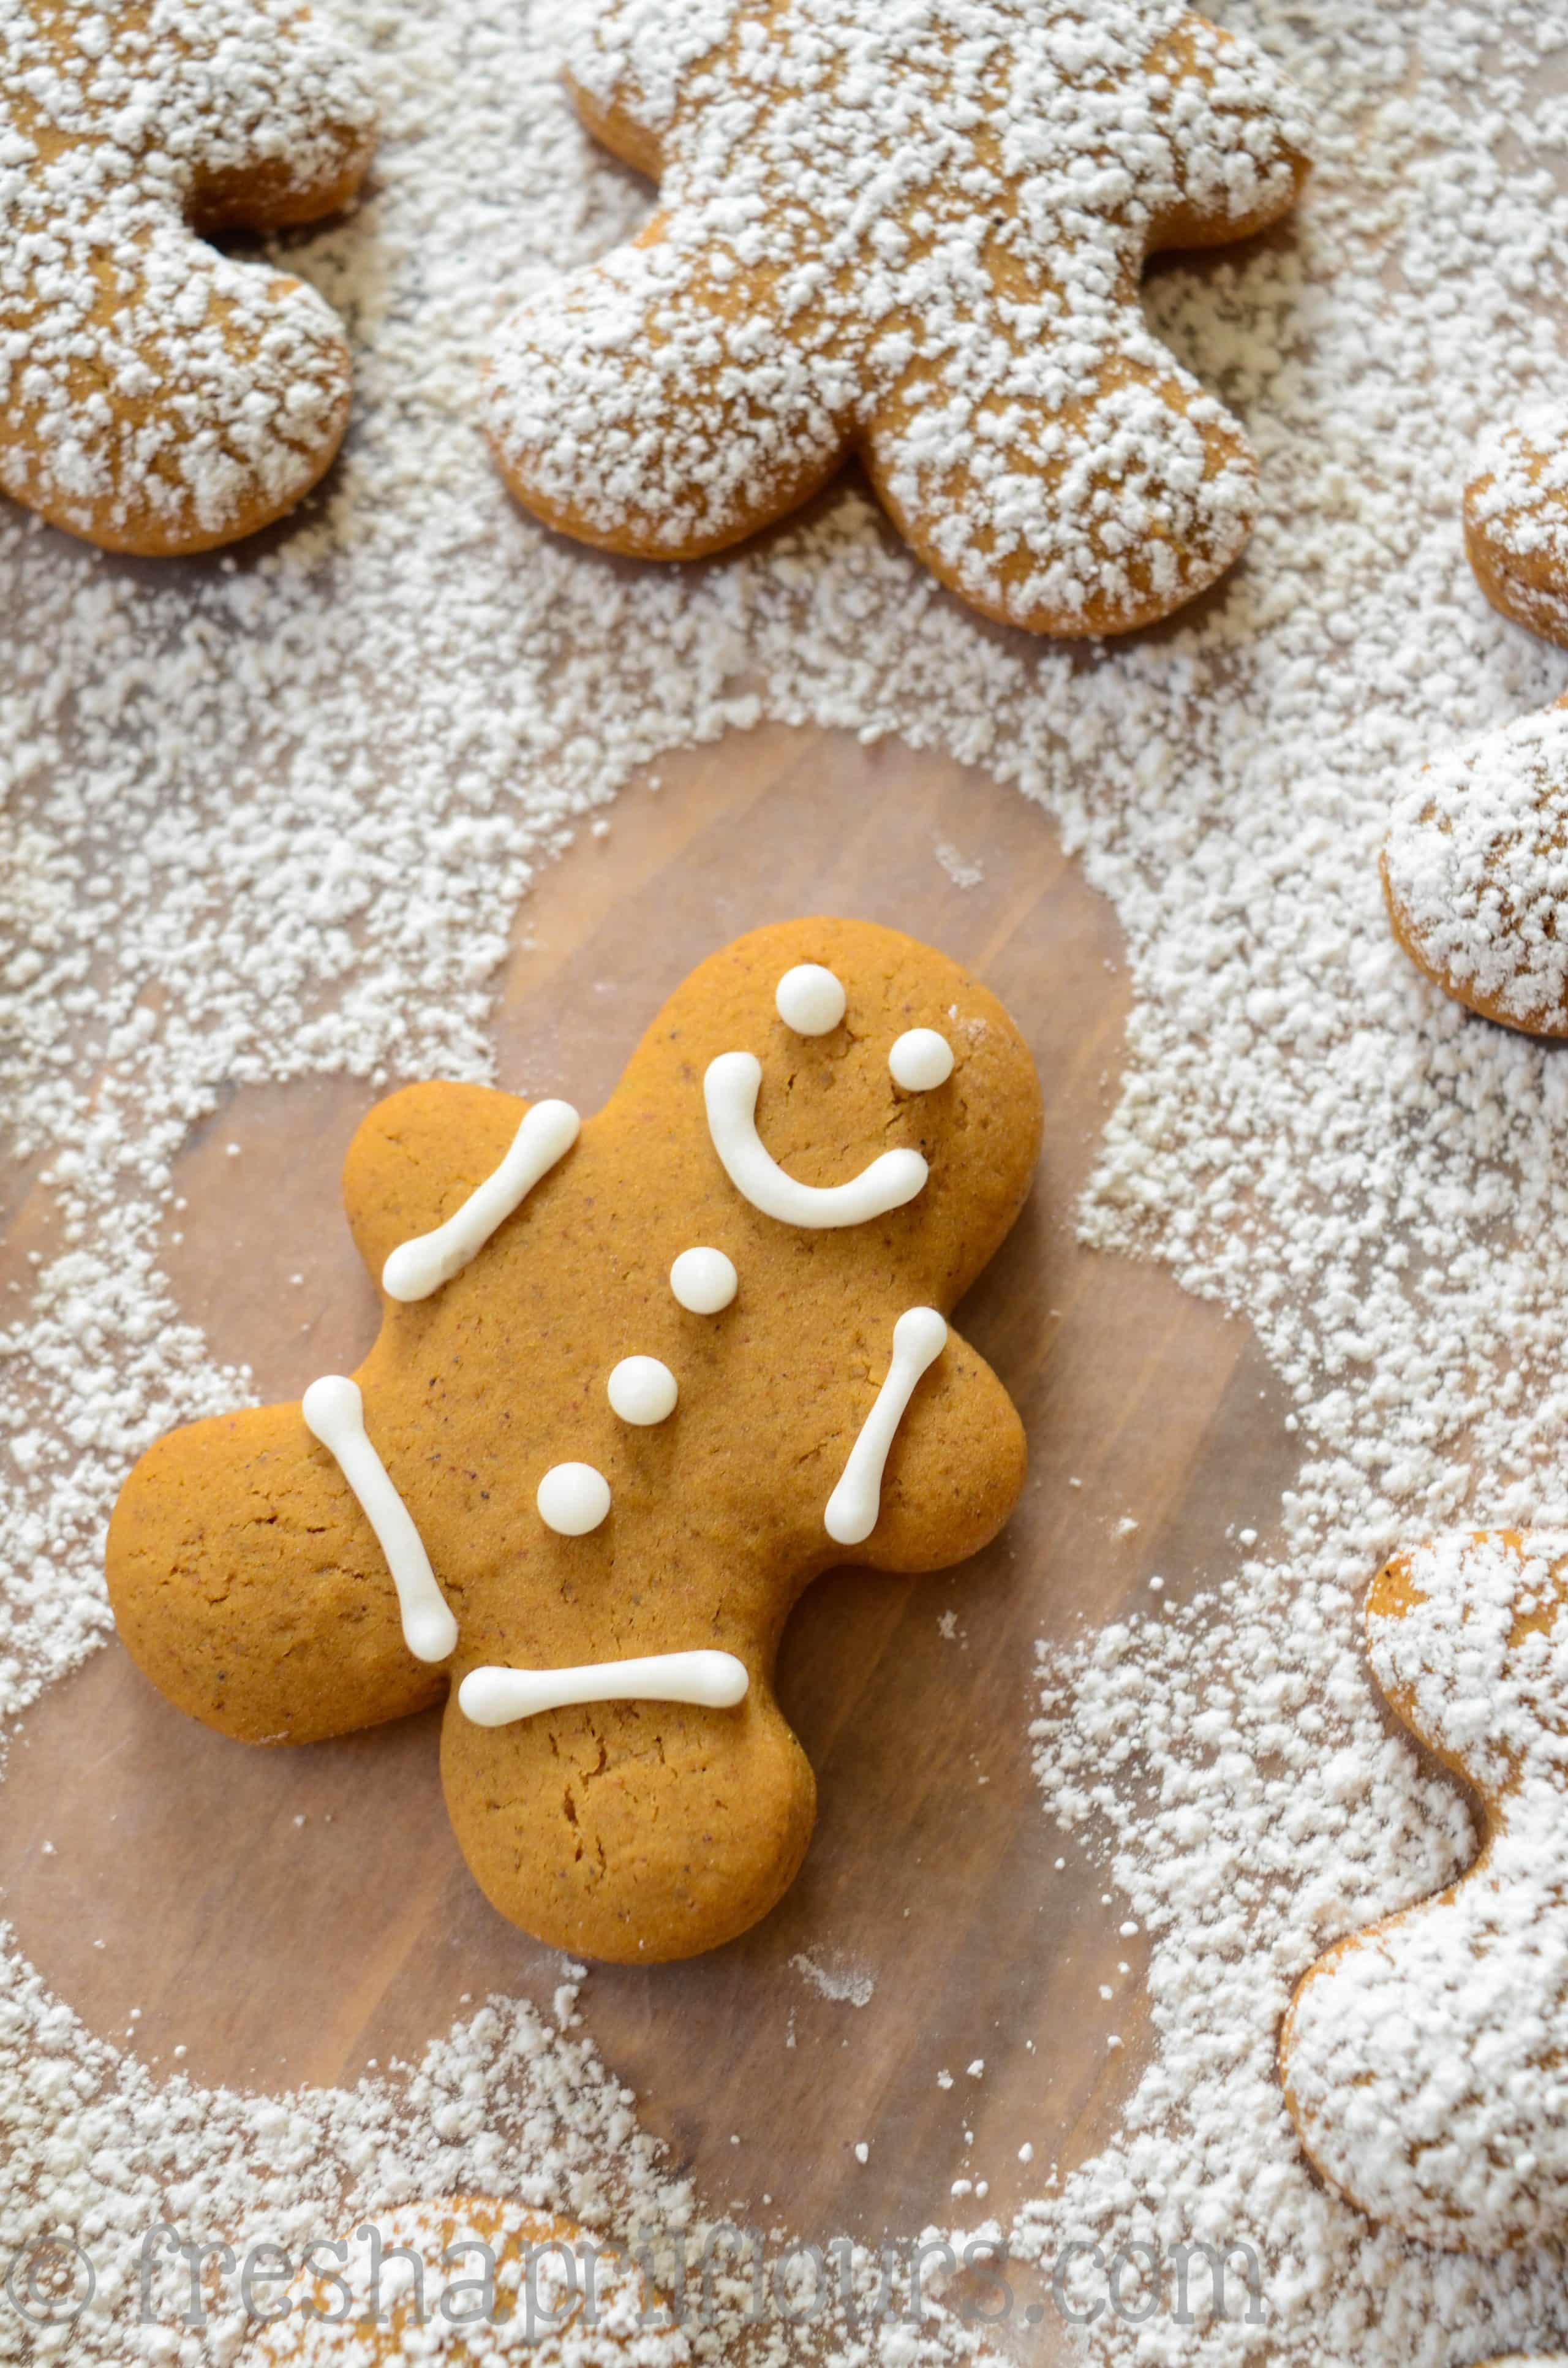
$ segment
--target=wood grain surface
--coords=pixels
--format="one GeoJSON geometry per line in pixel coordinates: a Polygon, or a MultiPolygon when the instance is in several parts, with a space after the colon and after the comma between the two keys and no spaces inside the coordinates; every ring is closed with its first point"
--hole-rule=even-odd
{"type": "MultiPolygon", "coordinates": [[[[927,2222],[1006,2213],[1102,2142],[1145,2056],[1144,1947],[1090,1838],[1061,1835],[1044,1816],[1030,1765],[1036,1640],[1067,1641],[1132,1607],[1178,1603],[1234,1566],[1238,1527],[1269,1528],[1295,1461],[1279,1393],[1246,1330],[1182,1293],[1161,1270],[1078,1247],[1073,1212],[1117,1088],[1129,986],[1115,916],[1085,886],[1040,809],[941,758],[832,734],[769,728],[666,759],[546,874],[520,913],[494,1019],[499,1082],[596,1108],[664,996],[706,951],[761,920],[826,910],[893,922],[974,966],[1009,1007],[1032,1044],[1045,1085],[1047,1139],[1033,1200],[1009,1243],[957,1316],[1023,1409],[1032,1458],[1024,1503],[998,1543],[965,1568],[913,1581],[837,1571],[812,1589],[786,1637],[778,1691],[820,1774],[821,1818],[804,1873],[779,1910],[739,1943],[684,1966],[594,1969],[582,2001],[592,2035],[711,2205],[783,2218],[804,2237],[912,2235],[927,2222]],[[799,1961],[808,1958],[860,1998],[831,1999],[799,1961]],[[958,2178],[988,2181],[984,2203],[949,2192],[958,2178]]],[[[548,2005],[562,1964],[502,1922],[470,1883],[449,1832],[437,1778],[435,1717],[300,1751],[245,1749],[183,1720],[111,1645],[39,1702],[12,1736],[0,1830],[2,1903],[26,1952],[87,2024],[160,2065],[251,2088],[335,2082],[417,2054],[486,1992],[524,1993],[548,2005]]],[[[376,1087],[345,1078],[239,1093],[187,1145],[166,1258],[184,1310],[266,1397],[296,1395],[318,1372],[350,1369],[374,1337],[376,1305],[337,1206],[340,1157],[376,1087]]]]}

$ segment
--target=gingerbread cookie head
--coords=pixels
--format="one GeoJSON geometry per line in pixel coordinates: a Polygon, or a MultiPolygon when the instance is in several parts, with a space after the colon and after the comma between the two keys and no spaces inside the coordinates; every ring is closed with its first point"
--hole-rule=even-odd
{"type": "Polygon", "coordinates": [[[1394,1561],[1377,1578],[1368,1602],[1371,1666],[1396,1713],[1479,1797],[1484,1839],[1478,1863],[1449,1891],[1338,1944],[1301,1981],[1284,2029],[1280,2059],[1288,2102],[1306,2150],[1320,2170],[1371,2217],[1425,2242],[1481,2251],[1560,2240],[1568,2227],[1568,1533],[1449,1536],[1394,1561]]]}
{"type": "Polygon", "coordinates": [[[1040,1140],[1040,1089],[1025,1046],[996,1000],[957,965],[887,928],[818,919],[760,930],[707,961],[665,1006],[604,1110],[583,1125],[571,1107],[451,1084],[412,1087],[372,1110],[349,1149],[344,1195],[358,1246],[387,1293],[382,1334],[356,1377],[322,1376],[302,1402],[201,1423],[160,1441],[130,1477],[111,1523],[108,1573],[119,1633],[155,1684],[193,1714],[247,1740],[301,1740],[342,1732],[449,1695],[441,1746],[446,1797],[469,1864],[502,1912],[555,1945],[600,1956],[651,1959],[693,1953],[746,1929],[794,1878],[815,1813],[812,1774],[770,1691],[778,1634],[805,1583],[846,1558],[898,1572],[943,1567],[977,1550],[1006,1520],[1023,1480],[1023,1432],[1002,1387],[946,1317],[1003,1240],[1026,1195],[1040,1140]]]}
{"type": "Polygon", "coordinates": [[[1239,426],[1151,335],[1139,306],[1139,271],[1153,250],[1238,239],[1282,217],[1304,174],[1303,127],[1292,97],[1258,51],[1167,0],[948,0],[915,12],[827,0],[592,0],[569,57],[572,89],[587,126],[619,154],[661,179],[662,207],[638,239],[528,304],[503,327],[488,372],[487,425],[500,465],[519,499],[551,526],[620,553],[684,559],[721,550],[801,504],[858,450],[895,526],[945,585],[987,614],[1040,632],[1119,632],[1168,613],[1218,578],[1241,551],[1256,510],[1255,464],[1239,426]]]}
{"type": "Polygon", "coordinates": [[[361,80],[313,17],[284,0],[0,0],[0,488],[56,525],[109,549],[155,555],[203,550],[248,533],[288,512],[323,475],[341,442],[349,406],[350,361],[340,324],[316,291],[269,264],[234,262],[203,242],[222,230],[272,231],[338,211],[357,191],[370,155],[374,113],[361,80]]]}

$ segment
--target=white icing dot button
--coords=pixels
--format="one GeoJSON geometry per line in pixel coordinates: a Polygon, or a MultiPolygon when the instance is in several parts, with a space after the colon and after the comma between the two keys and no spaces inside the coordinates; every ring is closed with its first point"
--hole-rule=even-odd
{"type": "Polygon", "coordinates": [[[954,1067],[954,1056],[949,1042],[934,1029],[919,1028],[903,1032],[893,1043],[888,1060],[894,1084],[910,1092],[931,1091],[947,1082],[954,1067]]]}
{"type": "Polygon", "coordinates": [[[595,1467],[582,1462],[570,1462],[551,1467],[540,1482],[536,1499],[540,1515],[549,1529],[564,1536],[583,1536],[601,1525],[610,1508],[611,1494],[608,1482],[595,1467]]]}
{"type": "Polygon", "coordinates": [[[676,1406],[678,1388],[675,1374],[660,1360],[645,1355],[635,1355],[620,1360],[610,1372],[608,1384],[608,1400],[614,1413],[628,1424],[642,1427],[656,1425],[665,1420],[676,1406]]]}
{"type": "Polygon", "coordinates": [[[776,992],[776,1006],[780,1019],[793,1031],[803,1036],[818,1036],[829,1032],[842,1022],[847,1003],[845,986],[828,968],[816,963],[803,963],[790,969],[779,981],[776,992]]]}
{"type": "Polygon", "coordinates": [[[670,1286],[678,1304],[688,1312],[705,1315],[716,1315],[727,1307],[735,1297],[738,1285],[737,1269],[726,1254],[710,1247],[696,1247],[678,1254],[670,1271],[670,1286]]]}

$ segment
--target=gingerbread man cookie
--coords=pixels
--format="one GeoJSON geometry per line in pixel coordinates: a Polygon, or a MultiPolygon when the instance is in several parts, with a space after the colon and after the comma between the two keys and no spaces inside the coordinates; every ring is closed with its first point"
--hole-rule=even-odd
{"type": "Polygon", "coordinates": [[[1484,1844],[1476,1864],[1447,1892],[1339,1943],[1300,1985],[1281,2037],[1281,2066],[1288,2101],[1304,2147],[1320,2170],[1371,2217],[1433,2245],[1485,2251],[1561,2238],[1568,2226],[1568,1532],[1448,1536],[1390,1563],[1374,1583],[1366,1607],[1373,1672],[1400,1718],[1476,1793],[1484,1844]]]}
{"type": "Polygon", "coordinates": [[[200,551],[252,532],[289,511],[318,482],[338,450],[348,414],[351,367],[341,324],[314,290],[267,263],[233,261],[203,242],[227,230],[271,232],[339,211],[358,191],[370,154],[375,117],[362,80],[317,22],[291,0],[0,0],[0,488],[54,524],[108,549],[154,555],[200,551]]]}
{"type": "MultiPolygon", "coordinates": [[[[1568,700],[1499,728],[1426,766],[1397,796],[1382,859],[1384,891],[1394,935],[1422,971],[1447,992],[1483,1017],[1548,1037],[1568,1035],[1568,700]]],[[[1487,598],[1501,612],[1568,646],[1568,411],[1540,407],[1483,441],[1465,499],[1465,538],[1470,558],[1487,598]]]]}
{"type": "Polygon", "coordinates": [[[945,1319],[1005,1237],[1027,1194],[1040,1133],[1040,1087],[1023,1041],[995,999],[958,966],[889,928],[822,918],[759,930],[705,962],[664,1008],[598,1116],[469,1085],[418,1084],[373,1109],[349,1147],[343,1190],[352,1232],[386,1296],[381,1338],[355,1376],[322,1376],[298,1404],[237,1413],[172,1433],[145,1454],[123,1489],[108,1533],[108,1587],[120,1634],[141,1667],[176,1704],[232,1736],[261,1743],[319,1739],[448,1700],[441,1753],[447,1802],[470,1868],[501,1912],[560,1948],[610,1958],[668,1959],[718,1945],[763,1916],[795,1876],[814,1819],[812,1774],[770,1691],[778,1634],[807,1581],[846,1557],[890,1572],[937,1569],[977,1551],[1006,1520],[1024,1477],[1023,1431],[1001,1384],[945,1319]]]}
{"type": "Polygon", "coordinates": [[[1260,52],[1170,0],[942,0],[915,8],[870,8],[857,0],[596,0],[569,51],[570,87],[586,126],[616,154],[662,181],[662,206],[638,239],[526,304],[501,330],[487,375],[487,425],[500,466],[519,499],[549,525],[619,553],[683,560],[722,550],[801,504],[856,450],[898,530],[943,583],[985,614],[1040,632],[1118,633],[1167,614],[1216,580],[1238,556],[1256,513],[1256,463],[1239,426],[1150,333],[1140,306],[1140,269],[1153,251],[1235,241],[1278,221],[1292,205],[1305,171],[1303,125],[1293,96],[1260,52]]]}
{"type": "Polygon", "coordinates": [[[369,2211],[351,2235],[306,2246],[299,2257],[276,2245],[251,2253],[253,2315],[265,2322],[241,2360],[301,2368],[386,2368],[397,2362],[526,2362],[528,2368],[613,2368],[623,2360],[642,2368],[684,2368],[693,2354],[667,2306],[633,2263],[576,2225],[509,2200],[458,2197],[369,2211]]]}

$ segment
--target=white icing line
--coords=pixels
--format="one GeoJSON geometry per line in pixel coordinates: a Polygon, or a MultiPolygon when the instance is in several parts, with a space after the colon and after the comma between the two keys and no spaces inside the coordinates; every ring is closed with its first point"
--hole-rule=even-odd
{"type": "Polygon", "coordinates": [[[706,1649],[617,1660],[557,1669],[533,1669],[485,1665],[468,1673],[459,1691],[460,1708],[471,1721],[484,1727],[501,1726],[557,1708],[602,1702],[637,1699],[692,1703],[710,1708],[731,1708],[744,1698],[750,1683],[744,1664],[728,1652],[706,1649]]]}
{"type": "Polygon", "coordinates": [[[830,1537],[842,1545],[859,1544],[872,1533],[880,1516],[881,1485],[888,1453],[918,1382],[947,1344],[948,1326],[940,1314],[930,1307],[916,1307],[901,1314],[894,1327],[891,1367],[824,1511],[824,1525],[830,1537]]]}
{"type": "Polygon", "coordinates": [[[382,1270],[382,1288],[391,1297],[407,1303],[425,1299],[463,1269],[531,1190],[574,1144],[580,1130],[578,1111],[563,1100],[547,1099],[528,1109],[502,1163],[438,1228],[403,1243],[389,1255],[382,1270]]]}
{"type": "Polygon", "coordinates": [[[301,1407],[310,1431],[333,1454],[371,1527],[385,1557],[398,1598],[404,1642],[415,1658],[431,1664],[443,1660],[453,1651],[458,1636],[457,1622],[442,1596],[418,1531],[364,1428],[362,1393],[351,1378],[329,1374],[313,1382],[305,1392],[301,1407]]]}
{"type": "Polygon", "coordinates": [[[927,1163],[918,1152],[903,1148],[880,1154],[859,1175],[837,1187],[812,1188],[790,1177],[765,1148],[756,1131],[756,1107],[762,1078],[761,1064],[749,1053],[733,1052],[715,1058],[705,1074],[704,1094],[710,1137],[731,1181],[754,1208],[781,1223],[815,1230],[865,1223],[912,1201],[924,1187],[928,1173],[927,1163]]]}

